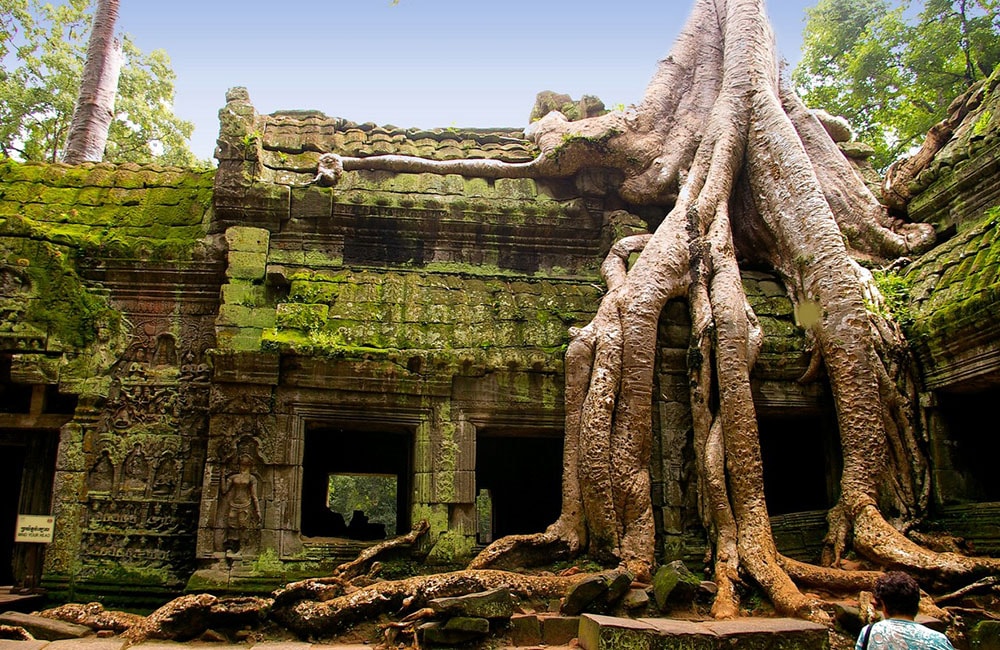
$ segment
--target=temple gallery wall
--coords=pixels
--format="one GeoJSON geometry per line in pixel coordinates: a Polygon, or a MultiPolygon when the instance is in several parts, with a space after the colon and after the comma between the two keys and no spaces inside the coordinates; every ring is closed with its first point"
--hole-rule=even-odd
{"type": "MultiPolygon", "coordinates": [[[[603,292],[598,266],[615,239],[655,228],[665,213],[629,205],[616,195],[613,172],[593,169],[559,182],[386,172],[345,172],[333,188],[312,183],[321,152],[356,156],[398,152],[441,160],[475,157],[515,162],[531,160],[537,152],[520,130],[408,130],[349,122],[308,111],[259,115],[245,90],[234,88],[220,114],[219,165],[213,172],[107,164],[71,166],[0,162],[0,547],[0,584],[43,585],[52,597],[155,604],[186,590],[263,591],[297,576],[321,572],[426,519],[431,533],[409,553],[415,561],[453,567],[498,535],[540,531],[560,514],[564,359],[570,328],[588,323],[603,292]],[[18,515],[54,515],[53,540],[47,544],[15,543],[11,532],[18,515]]],[[[990,477],[1000,444],[994,430],[982,427],[1000,392],[998,185],[1000,139],[993,128],[960,131],[920,182],[910,217],[936,225],[940,244],[902,269],[908,332],[922,376],[919,411],[934,467],[928,528],[948,528],[984,553],[1000,553],[1000,490],[990,477]]],[[[753,376],[772,526],[784,553],[814,560],[826,531],[825,510],[835,502],[841,460],[832,403],[825,381],[798,382],[810,363],[806,339],[780,281],[770,269],[744,267],[742,280],[767,337],[753,376]]],[[[706,540],[697,517],[685,359],[690,327],[685,303],[675,302],[661,315],[654,401],[653,499],[659,560],[703,565],[706,540]]],[[[857,142],[841,147],[862,168],[866,152],[857,142]]]]}

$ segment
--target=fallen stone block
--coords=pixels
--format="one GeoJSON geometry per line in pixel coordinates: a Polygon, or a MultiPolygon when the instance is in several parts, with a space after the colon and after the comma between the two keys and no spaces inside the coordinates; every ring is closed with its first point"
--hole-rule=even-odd
{"type": "Polygon", "coordinates": [[[983,620],[976,624],[969,633],[969,639],[971,643],[971,647],[977,650],[1000,650],[1000,621],[990,620],[983,620]]]}
{"type": "Polygon", "coordinates": [[[653,635],[650,642],[650,650],[713,650],[724,647],[743,647],[739,646],[721,646],[717,635],[701,623],[683,620],[660,618],[644,618],[639,620],[653,628],[653,635]]]}
{"type": "Polygon", "coordinates": [[[538,616],[532,614],[516,615],[511,616],[510,623],[510,637],[512,646],[526,646],[537,645],[542,642],[541,629],[541,625],[538,616]]]}
{"type": "Polygon", "coordinates": [[[578,637],[580,645],[584,650],[650,650],[652,638],[655,634],[654,628],[646,622],[631,619],[589,614],[584,614],[580,619],[578,637]]]}
{"type": "Polygon", "coordinates": [[[678,560],[660,567],[654,576],[652,585],[654,597],[658,608],[662,611],[667,611],[669,602],[680,603],[690,603],[694,598],[702,582],[689,570],[683,562],[678,560]]]}
{"type": "Polygon", "coordinates": [[[580,617],[575,616],[545,616],[540,618],[542,642],[547,645],[568,645],[571,640],[578,637],[580,617]]]}
{"type": "Polygon", "coordinates": [[[92,630],[84,626],[19,612],[6,612],[0,615],[0,624],[18,626],[25,629],[36,639],[50,641],[81,638],[92,634],[92,630]]]}
{"type": "Polygon", "coordinates": [[[449,631],[460,632],[466,632],[481,635],[489,634],[490,628],[489,620],[485,618],[457,616],[449,619],[444,625],[442,629],[449,631]]]}
{"type": "Polygon", "coordinates": [[[748,618],[720,621],[708,621],[700,624],[716,633],[721,641],[719,647],[739,648],[741,650],[829,650],[829,638],[827,628],[821,625],[796,619],[782,618],[748,618]]]}
{"type": "Polygon", "coordinates": [[[432,599],[428,605],[437,612],[450,615],[489,619],[510,618],[514,612],[514,605],[512,596],[507,588],[500,588],[491,590],[469,594],[464,596],[432,599]]]}
{"type": "Polygon", "coordinates": [[[622,606],[628,610],[634,610],[646,607],[649,603],[649,596],[645,589],[630,589],[623,599],[622,602],[622,606]]]}
{"type": "Polygon", "coordinates": [[[483,633],[458,629],[447,629],[445,624],[438,622],[431,622],[419,626],[418,630],[424,644],[459,645],[484,636],[483,633]]]}
{"type": "Polygon", "coordinates": [[[608,583],[603,576],[596,575],[587,578],[573,586],[567,594],[561,608],[561,613],[568,616],[575,616],[584,612],[589,605],[608,592],[608,583]]]}
{"type": "Polygon", "coordinates": [[[608,590],[605,596],[605,602],[612,606],[622,600],[629,590],[634,579],[633,573],[623,572],[614,576],[608,583],[608,590]]]}

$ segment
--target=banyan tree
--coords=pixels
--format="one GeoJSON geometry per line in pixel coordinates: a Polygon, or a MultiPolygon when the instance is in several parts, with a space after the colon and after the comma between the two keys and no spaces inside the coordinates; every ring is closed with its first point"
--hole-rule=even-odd
{"type": "Polygon", "coordinates": [[[506,556],[567,550],[622,564],[637,575],[648,575],[654,564],[654,533],[649,475],[656,324],[668,299],[687,299],[692,323],[688,362],[700,513],[711,539],[717,595],[712,614],[724,618],[738,613],[737,584],[748,577],[765,591],[779,612],[822,619],[817,602],[799,587],[866,585],[872,576],[838,568],[848,548],[880,567],[897,567],[954,581],[1000,570],[1000,560],[925,550],[903,534],[904,527],[922,513],[928,501],[928,470],[915,415],[914,393],[902,331],[885,312],[870,268],[928,248],[935,238],[932,226],[904,222],[881,205],[812,114],[782,80],[763,0],[698,0],[670,55],[663,59],[638,106],[572,122],[556,111],[532,125],[530,132],[541,152],[532,162],[515,164],[484,160],[432,161],[394,155],[357,158],[323,155],[317,181],[333,183],[341,170],[459,173],[472,177],[569,177],[587,168],[611,168],[620,171],[619,195],[630,205],[666,207],[667,215],[651,234],[627,237],[615,243],[602,268],[607,290],[592,323],[572,331],[566,358],[564,474],[561,517],[542,533],[499,539],[472,562],[473,569],[504,565],[506,556]],[[826,373],[835,404],[843,462],[839,498],[830,512],[823,566],[807,565],[781,556],[772,538],[764,492],[758,425],[749,380],[763,334],[741,284],[740,264],[766,265],[782,277],[814,356],[809,374],[826,373]]]}

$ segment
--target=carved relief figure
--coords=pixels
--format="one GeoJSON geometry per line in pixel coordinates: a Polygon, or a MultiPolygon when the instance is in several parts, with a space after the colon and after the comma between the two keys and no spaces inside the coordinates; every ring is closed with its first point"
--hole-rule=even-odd
{"type": "Polygon", "coordinates": [[[148,361],[146,357],[147,353],[145,349],[141,347],[135,349],[133,356],[133,360],[128,369],[128,376],[134,378],[144,378],[146,375],[148,361]]]}
{"type": "Polygon", "coordinates": [[[181,479],[182,469],[180,461],[170,452],[166,452],[163,456],[159,464],[156,469],[152,483],[152,493],[156,495],[165,496],[173,495],[181,479]]]}
{"type": "Polygon", "coordinates": [[[237,552],[255,547],[262,518],[258,495],[258,480],[252,471],[253,459],[249,454],[241,454],[239,458],[239,470],[226,476],[222,485],[222,493],[225,516],[224,550],[237,552]]]}
{"type": "Polygon", "coordinates": [[[88,473],[88,487],[90,491],[97,492],[111,492],[114,480],[114,467],[107,449],[102,451],[98,459],[88,473]]]}
{"type": "Polygon", "coordinates": [[[152,365],[157,367],[170,366],[177,366],[176,340],[171,334],[160,334],[157,338],[152,360],[152,365]]]}
{"type": "Polygon", "coordinates": [[[122,489],[127,491],[136,492],[144,492],[146,488],[149,472],[149,465],[140,443],[135,443],[132,450],[127,456],[123,465],[123,480],[122,489]]]}

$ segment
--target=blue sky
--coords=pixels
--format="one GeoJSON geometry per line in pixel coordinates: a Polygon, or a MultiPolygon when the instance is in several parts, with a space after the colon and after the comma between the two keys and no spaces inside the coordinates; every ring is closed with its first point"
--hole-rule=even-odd
{"type": "MultiPolygon", "coordinates": [[[[197,125],[191,147],[200,158],[211,158],[218,129],[217,113],[230,86],[246,86],[259,113],[285,109],[318,109],[331,116],[405,127],[521,126],[526,124],[536,92],[547,89],[572,95],[595,94],[609,105],[638,102],[658,60],[667,53],[695,0],[619,0],[608,2],[549,0],[486,2],[471,0],[401,0],[393,7],[388,0],[170,0],[122,0],[118,28],[131,35],[141,50],[166,49],[177,75],[175,113],[197,125]]],[[[817,0],[768,0],[768,9],[782,56],[793,65],[798,61],[805,10],[817,0]]]]}

